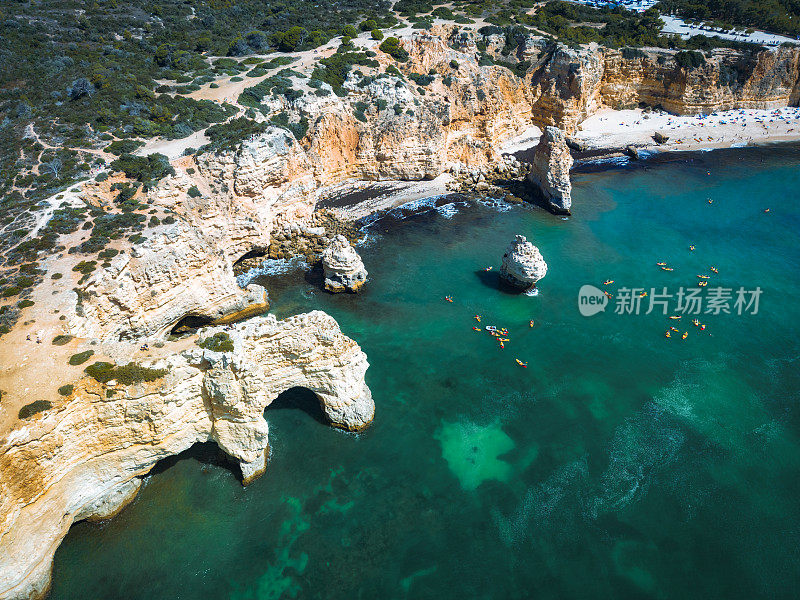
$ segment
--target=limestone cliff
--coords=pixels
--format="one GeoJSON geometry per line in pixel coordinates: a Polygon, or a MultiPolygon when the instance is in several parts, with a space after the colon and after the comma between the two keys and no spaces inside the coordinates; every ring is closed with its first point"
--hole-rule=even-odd
{"type": "Polygon", "coordinates": [[[548,126],[541,137],[540,143],[536,146],[529,176],[529,181],[539,189],[545,202],[557,213],[569,214],[571,206],[571,184],[569,174],[573,161],[563,131],[556,128],[548,126]]]}
{"type": "Polygon", "coordinates": [[[798,104],[800,97],[800,48],[778,48],[773,50],[747,54],[730,50],[716,50],[703,66],[690,70],[676,65],[671,51],[651,49],[634,57],[625,58],[621,51],[605,50],[603,76],[598,90],[603,103],[613,108],[631,107],[641,103],[677,114],[710,113],[719,110],[746,108],[768,109],[798,104]]]}
{"type": "MultiPolygon", "coordinates": [[[[161,380],[126,386],[110,380],[105,386],[89,378],[80,381],[71,395],[48,411],[18,424],[0,444],[0,599],[40,597],[48,587],[53,554],[73,522],[84,519],[110,517],[135,495],[144,477],[159,460],[182,451],[196,443],[213,440],[240,465],[245,483],[263,472],[268,448],[268,425],[263,412],[281,392],[300,385],[316,393],[332,425],[351,430],[363,429],[373,419],[374,405],[364,378],[368,365],[366,357],[355,342],[342,334],[334,318],[318,311],[278,321],[272,316],[258,317],[228,330],[234,350],[222,353],[196,348],[163,358],[155,366],[169,370],[161,380]]],[[[221,328],[207,330],[209,336],[221,328]]]]}

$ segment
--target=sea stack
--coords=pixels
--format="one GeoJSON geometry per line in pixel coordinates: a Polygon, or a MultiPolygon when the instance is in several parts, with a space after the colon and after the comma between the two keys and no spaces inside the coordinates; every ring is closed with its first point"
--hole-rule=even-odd
{"type": "Polygon", "coordinates": [[[367,273],[360,257],[343,235],[336,235],[322,254],[322,263],[325,277],[324,286],[326,290],[335,293],[348,291],[353,293],[358,292],[366,281],[367,273]]]}
{"type": "Polygon", "coordinates": [[[500,273],[501,284],[516,291],[523,292],[535,287],[536,283],[547,274],[547,265],[539,249],[521,235],[516,235],[514,240],[507,249],[503,257],[500,273]]]}
{"type": "Polygon", "coordinates": [[[528,177],[529,181],[540,189],[543,198],[553,212],[560,214],[570,214],[571,202],[571,185],[569,174],[573,161],[564,132],[556,127],[546,127],[536,148],[530,173],[528,177]]]}

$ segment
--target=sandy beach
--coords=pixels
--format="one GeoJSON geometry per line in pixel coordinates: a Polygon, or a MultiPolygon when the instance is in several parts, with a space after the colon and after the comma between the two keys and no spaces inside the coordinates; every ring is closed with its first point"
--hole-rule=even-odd
{"type": "Polygon", "coordinates": [[[621,149],[629,145],[662,151],[684,151],[736,147],[768,143],[800,140],[800,108],[790,107],[772,110],[742,109],[716,112],[709,115],[677,116],[661,111],[644,112],[640,109],[616,111],[604,108],[582,122],[574,138],[584,144],[588,151],[621,149]],[[657,144],[653,138],[655,131],[670,137],[665,144],[657,144]]]}

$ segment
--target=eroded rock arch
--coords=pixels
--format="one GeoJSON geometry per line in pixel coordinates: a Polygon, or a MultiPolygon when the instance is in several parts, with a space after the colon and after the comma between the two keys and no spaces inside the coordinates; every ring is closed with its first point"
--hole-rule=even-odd
{"type": "MultiPolygon", "coordinates": [[[[32,419],[21,423],[0,442],[0,513],[6,517],[0,523],[0,598],[33,598],[43,596],[48,587],[53,554],[73,522],[83,519],[111,516],[136,495],[143,477],[162,459],[181,452],[199,442],[214,441],[240,464],[245,483],[264,472],[268,445],[268,428],[263,411],[283,391],[299,385],[316,393],[332,425],[355,431],[368,426],[374,415],[374,404],[365,380],[368,361],[356,342],[342,334],[335,319],[318,310],[279,321],[272,315],[255,317],[224,329],[234,343],[232,352],[215,352],[197,347],[163,358],[151,366],[169,370],[165,377],[154,382],[123,386],[116,383],[113,395],[107,396],[107,386],[87,378],[78,382],[70,398],[32,419]]],[[[224,328],[213,328],[209,335],[224,328]]]]}

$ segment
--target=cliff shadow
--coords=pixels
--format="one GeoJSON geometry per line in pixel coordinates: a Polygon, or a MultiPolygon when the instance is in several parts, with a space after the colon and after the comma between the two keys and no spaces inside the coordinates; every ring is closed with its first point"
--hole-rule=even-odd
{"type": "Polygon", "coordinates": [[[309,416],[319,423],[328,427],[332,424],[322,408],[322,402],[316,393],[304,387],[293,387],[281,393],[273,402],[269,404],[265,410],[265,417],[271,412],[292,410],[304,412],[309,416]]]}
{"type": "Polygon", "coordinates": [[[241,470],[237,461],[231,458],[213,441],[195,443],[189,448],[179,453],[160,460],[156,464],[147,475],[154,475],[163,473],[181,461],[188,460],[194,460],[198,462],[203,470],[207,467],[220,467],[230,471],[240,482],[242,478],[241,470]]]}
{"type": "Polygon", "coordinates": [[[506,284],[501,280],[499,271],[495,270],[489,271],[482,270],[475,271],[474,273],[478,279],[484,286],[508,295],[516,296],[523,292],[506,284]]]}
{"type": "Polygon", "coordinates": [[[317,261],[311,268],[304,271],[303,275],[305,282],[315,287],[316,288],[324,290],[324,269],[323,271],[322,261],[317,261]]]}

